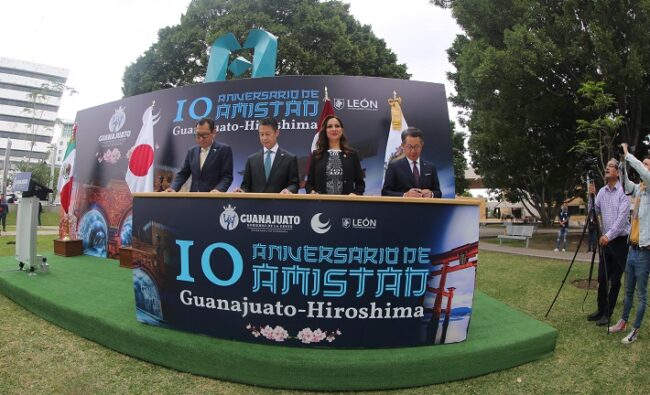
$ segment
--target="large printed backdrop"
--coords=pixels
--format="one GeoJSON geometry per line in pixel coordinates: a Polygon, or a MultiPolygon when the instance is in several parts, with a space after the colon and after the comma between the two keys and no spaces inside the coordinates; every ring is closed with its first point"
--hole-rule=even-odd
{"type": "Polygon", "coordinates": [[[391,119],[389,101],[395,91],[402,99],[402,109],[408,125],[420,128],[425,133],[425,145],[422,156],[434,163],[438,171],[443,197],[454,197],[454,184],[451,139],[444,86],[440,84],[383,78],[337,76],[287,76],[270,78],[237,80],[196,85],[159,91],[128,98],[80,111],[77,116],[77,154],[75,170],[77,189],[74,206],[78,221],[78,234],[84,241],[85,254],[117,257],[120,245],[131,245],[131,221],[132,199],[125,180],[129,156],[142,125],[143,113],[155,101],[153,113],[161,115],[154,127],[155,153],[154,161],[155,189],[164,188],[182,164],[187,150],[195,141],[192,133],[197,119],[205,116],[215,119],[218,130],[217,140],[232,146],[234,157],[234,179],[231,189],[238,187],[241,183],[246,157],[260,149],[256,123],[264,117],[273,116],[281,123],[280,145],[299,156],[301,178],[305,174],[308,155],[323,105],[324,87],[328,89],[336,114],[343,119],[346,134],[352,147],[359,151],[366,177],[366,195],[380,195],[384,169],[383,164],[391,119]]]}

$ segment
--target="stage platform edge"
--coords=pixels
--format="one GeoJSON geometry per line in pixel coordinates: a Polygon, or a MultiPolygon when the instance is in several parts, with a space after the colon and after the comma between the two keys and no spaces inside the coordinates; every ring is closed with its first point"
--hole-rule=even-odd
{"type": "Polygon", "coordinates": [[[345,350],[311,349],[254,344],[225,340],[146,325],[136,322],[133,286],[131,270],[119,267],[118,261],[86,256],[67,258],[48,254],[50,273],[30,277],[24,272],[17,272],[17,263],[13,257],[0,257],[0,292],[33,313],[78,335],[132,357],[181,371],[228,381],[274,388],[330,391],[341,390],[373,390],[415,387],[469,378],[513,367],[553,355],[558,334],[557,330],[480,292],[475,292],[474,308],[467,341],[455,344],[420,347],[371,350],[345,350]]]}

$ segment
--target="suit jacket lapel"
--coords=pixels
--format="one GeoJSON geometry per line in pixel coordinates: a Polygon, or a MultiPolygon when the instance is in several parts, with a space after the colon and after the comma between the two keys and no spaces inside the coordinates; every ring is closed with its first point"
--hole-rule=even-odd
{"type": "Polygon", "coordinates": [[[283,150],[279,148],[276,153],[272,165],[269,178],[270,179],[272,175],[276,172],[278,167],[279,167],[283,159],[284,161],[285,154],[283,150]]]}
{"type": "Polygon", "coordinates": [[[410,162],[407,157],[405,157],[401,160],[403,160],[403,168],[405,172],[408,176],[408,181],[409,179],[408,186],[410,188],[415,188],[419,187],[415,184],[413,173],[413,171],[411,167],[410,162]]]}
{"type": "MultiPolygon", "coordinates": [[[[210,162],[214,160],[217,154],[217,149],[213,143],[210,148],[207,156],[204,163],[203,168],[207,168],[210,162]]],[[[199,145],[199,147],[199,169],[200,167],[200,155],[201,149],[199,145]]],[[[202,173],[202,169],[200,169],[201,171],[202,173]]]]}
{"type": "Polygon", "coordinates": [[[265,176],[264,161],[265,150],[263,147],[262,151],[258,152],[254,161],[253,164],[255,167],[255,173],[258,174],[265,180],[263,184],[266,184],[265,176]]]}

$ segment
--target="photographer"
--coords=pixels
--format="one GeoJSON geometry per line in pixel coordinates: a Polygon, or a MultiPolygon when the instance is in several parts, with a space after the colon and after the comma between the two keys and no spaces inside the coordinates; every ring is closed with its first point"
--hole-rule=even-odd
{"type": "Polygon", "coordinates": [[[626,266],[626,286],[624,307],[622,317],[615,325],[609,328],[610,332],[616,333],[626,330],[628,320],[633,301],[635,286],[637,290],[639,302],[633,328],[629,334],[621,340],[624,345],[636,341],[644,315],[647,301],[647,285],[650,272],[650,191],[646,188],[650,183],[650,157],[647,157],[641,162],[628,152],[627,144],[622,144],[626,160],[630,165],[640,176],[642,181],[639,185],[631,182],[625,173],[624,182],[625,190],[632,193],[632,225],[629,237],[629,249],[626,266]]]}
{"type": "MultiPolygon", "coordinates": [[[[605,179],[607,184],[599,190],[595,200],[595,209],[600,218],[602,234],[598,241],[602,251],[599,255],[598,280],[598,310],[588,316],[588,321],[595,321],[598,326],[607,325],[614,309],[620,288],[628,251],[627,244],[627,238],[630,228],[628,217],[629,213],[629,199],[625,194],[619,180],[618,163],[617,159],[610,159],[605,170],[605,179]]],[[[595,186],[590,183],[589,188],[589,194],[595,193],[595,186]]]]}

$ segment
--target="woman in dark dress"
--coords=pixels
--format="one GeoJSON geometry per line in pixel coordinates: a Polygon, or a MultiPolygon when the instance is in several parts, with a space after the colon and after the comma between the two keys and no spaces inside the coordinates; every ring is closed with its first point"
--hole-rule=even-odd
{"type": "Polygon", "coordinates": [[[305,188],[307,193],[316,194],[341,194],[346,195],[351,194],[362,195],[365,189],[365,183],[363,177],[363,173],[357,152],[348,145],[341,119],[331,114],[323,122],[320,129],[316,145],[316,149],[312,154],[312,159],[305,188]]]}

